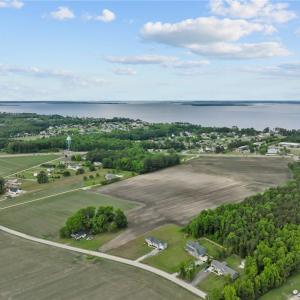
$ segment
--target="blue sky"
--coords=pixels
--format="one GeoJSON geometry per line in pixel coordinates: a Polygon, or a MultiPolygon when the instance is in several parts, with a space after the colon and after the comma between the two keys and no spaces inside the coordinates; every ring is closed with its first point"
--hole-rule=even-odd
{"type": "Polygon", "coordinates": [[[38,1],[0,0],[0,100],[224,100],[300,100],[300,1],[244,0],[177,1],[38,1]]]}

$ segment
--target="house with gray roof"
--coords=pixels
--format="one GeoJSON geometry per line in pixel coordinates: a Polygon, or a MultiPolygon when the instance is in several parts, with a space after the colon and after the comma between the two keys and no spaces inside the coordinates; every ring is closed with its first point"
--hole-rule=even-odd
{"type": "Polygon", "coordinates": [[[210,267],[212,272],[217,273],[215,274],[223,276],[230,275],[230,276],[232,279],[236,279],[238,276],[238,272],[237,272],[231,268],[227,266],[226,262],[221,262],[216,260],[212,260],[210,267]]]}
{"type": "Polygon", "coordinates": [[[195,241],[197,242],[192,241],[188,241],[186,244],[185,249],[187,252],[193,256],[198,259],[204,260],[205,257],[207,261],[207,258],[206,253],[207,253],[206,249],[199,244],[199,242],[195,241]]]}
{"type": "Polygon", "coordinates": [[[159,250],[163,250],[167,248],[167,243],[164,242],[157,239],[153,237],[147,237],[145,240],[148,245],[148,246],[153,247],[159,250]]]}

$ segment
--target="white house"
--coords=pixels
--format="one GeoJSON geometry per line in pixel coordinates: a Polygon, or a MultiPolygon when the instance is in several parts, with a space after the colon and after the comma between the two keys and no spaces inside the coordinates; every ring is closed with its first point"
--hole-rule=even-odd
{"type": "Polygon", "coordinates": [[[20,195],[23,191],[20,189],[16,187],[12,187],[8,189],[7,196],[14,197],[16,197],[20,195]]]}
{"type": "Polygon", "coordinates": [[[289,148],[300,148],[300,143],[286,142],[281,142],[280,141],[279,146],[289,148]]]}
{"type": "Polygon", "coordinates": [[[81,166],[76,164],[69,164],[67,168],[67,169],[76,171],[81,168],[81,166]]]}
{"type": "Polygon", "coordinates": [[[278,155],[279,153],[279,149],[275,147],[271,147],[269,148],[268,149],[268,150],[266,154],[267,156],[278,155]]]}
{"type": "Polygon", "coordinates": [[[153,237],[147,237],[145,240],[148,245],[148,246],[153,247],[159,250],[163,250],[167,248],[167,243],[164,242],[157,239],[153,237]]]}

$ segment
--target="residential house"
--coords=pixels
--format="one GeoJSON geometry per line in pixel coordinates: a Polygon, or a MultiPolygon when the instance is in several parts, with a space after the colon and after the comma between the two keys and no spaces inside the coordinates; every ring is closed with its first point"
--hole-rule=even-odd
{"type": "Polygon", "coordinates": [[[207,252],[205,248],[201,246],[198,242],[188,241],[186,244],[185,249],[187,252],[196,258],[203,261],[207,261],[208,258],[206,254],[207,252]]]}
{"type": "Polygon", "coordinates": [[[67,169],[76,171],[80,169],[81,167],[81,165],[75,164],[69,164],[67,168],[67,169]]]}
{"type": "Polygon", "coordinates": [[[281,142],[280,141],[279,146],[289,148],[300,148],[300,143],[286,142],[281,142]]]}
{"type": "Polygon", "coordinates": [[[163,250],[167,248],[167,243],[164,242],[157,239],[153,237],[147,237],[145,240],[148,246],[153,247],[159,250],[163,250]]]}
{"type": "Polygon", "coordinates": [[[16,197],[20,195],[23,191],[17,187],[12,187],[8,189],[7,196],[12,197],[16,197]]]}
{"type": "Polygon", "coordinates": [[[212,260],[210,267],[211,271],[217,274],[217,275],[224,276],[231,275],[229,276],[233,279],[235,279],[238,277],[238,273],[234,270],[231,268],[227,266],[226,262],[221,262],[216,260],[212,260]]]}
{"type": "Polygon", "coordinates": [[[275,147],[271,147],[269,148],[268,149],[268,150],[266,154],[268,156],[278,155],[279,153],[279,149],[275,147]]]}
{"type": "Polygon", "coordinates": [[[105,175],[105,179],[108,181],[110,181],[121,177],[121,176],[110,173],[108,173],[105,175]]]}

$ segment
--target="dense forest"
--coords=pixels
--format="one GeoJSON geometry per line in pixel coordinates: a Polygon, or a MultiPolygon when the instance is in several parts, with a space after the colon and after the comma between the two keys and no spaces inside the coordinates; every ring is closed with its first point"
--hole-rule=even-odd
{"type": "Polygon", "coordinates": [[[223,205],[213,210],[207,210],[202,212],[184,228],[187,233],[195,237],[207,236],[225,246],[229,254],[234,253],[246,258],[245,269],[245,274],[234,282],[225,287],[223,292],[214,298],[229,300],[237,299],[248,300],[256,299],[271,289],[280,286],[294,272],[300,270],[300,163],[295,163],[289,165],[293,175],[293,179],[283,186],[269,189],[263,193],[246,198],[242,203],[223,205]]]}
{"type": "Polygon", "coordinates": [[[145,173],[155,171],[164,168],[176,165],[180,163],[180,157],[175,153],[164,154],[156,153],[150,153],[138,145],[137,145],[121,150],[95,150],[87,153],[87,160],[93,162],[97,161],[102,162],[104,168],[111,168],[129,171],[133,171],[139,173],[145,173]]]}

